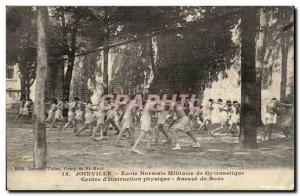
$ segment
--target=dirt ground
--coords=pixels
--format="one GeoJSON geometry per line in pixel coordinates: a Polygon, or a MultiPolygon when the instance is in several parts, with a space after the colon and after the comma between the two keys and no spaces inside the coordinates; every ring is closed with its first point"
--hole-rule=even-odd
{"type": "MultiPolygon", "coordinates": [[[[75,137],[71,128],[62,133],[55,129],[52,131],[47,131],[47,149],[48,153],[47,158],[47,165],[51,167],[57,167],[72,166],[76,167],[83,166],[94,166],[131,168],[135,167],[152,168],[161,168],[165,167],[180,168],[221,168],[234,169],[287,167],[294,167],[294,140],[284,140],[281,133],[275,132],[273,141],[269,142],[260,142],[260,129],[258,135],[258,148],[254,150],[246,150],[240,149],[237,137],[223,136],[213,137],[207,134],[201,134],[197,131],[192,131],[202,144],[202,148],[191,148],[192,142],[184,133],[179,133],[179,137],[183,148],[177,151],[170,150],[173,144],[163,144],[164,137],[160,135],[161,140],[159,146],[153,146],[151,151],[146,151],[146,142],[141,143],[139,148],[147,154],[143,155],[136,154],[129,151],[129,144],[125,139],[120,142],[126,147],[122,148],[114,146],[116,135],[114,135],[115,131],[111,130],[108,133],[109,139],[97,142],[90,139],[88,132],[83,132],[81,136],[75,137]]],[[[33,124],[18,124],[13,122],[13,117],[7,114],[7,128],[6,133],[7,137],[7,168],[11,169],[16,166],[21,166],[28,167],[33,165],[33,124]]],[[[135,136],[140,135],[137,129],[135,136]]]]}

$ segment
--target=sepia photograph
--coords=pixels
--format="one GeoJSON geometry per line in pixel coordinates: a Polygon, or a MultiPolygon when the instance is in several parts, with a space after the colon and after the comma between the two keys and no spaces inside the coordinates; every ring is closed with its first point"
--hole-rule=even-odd
{"type": "Polygon", "coordinates": [[[290,6],[60,6],[6,6],[6,104],[6,190],[13,191],[48,190],[53,191],[69,190],[116,191],[134,190],[205,191],[295,191],[295,80],[295,7],[290,6]]]}

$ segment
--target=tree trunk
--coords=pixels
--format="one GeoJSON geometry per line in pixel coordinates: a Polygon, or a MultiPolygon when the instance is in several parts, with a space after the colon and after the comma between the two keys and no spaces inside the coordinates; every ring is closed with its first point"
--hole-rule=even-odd
{"type": "Polygon", "coordinates": [[[70,88],[71,81],[72,79],[72,75],[74,64],[75,56],[75,52],[74,54],[70,54],[68,57],[68,65],[67,70],[64,77],[63,84],[63,97],[68,100],[69,100],[70,88]]]}
{"type": "Polygon", "coordinates": [[[266,51],[267,45],[266,33],[267,29],[266,30],[267,25],[267,21],[266,14],[264,10],[264,8],[260,8],[259,17],[259,36],[257,42],[257,52],[256,54],[257,60],[255,61],[259,64],[256,65],[256,73],[257,71],[256,78],[256,108],[257,122],[257,126],[261,126],[263,125],[261,113],[261,108],[262,104],[261,103],[261,90],[263,69],[264,63],[264,59],[266,51]]]}
{"type": "Polygon", "coordinates": [[[281,77],[280,94],[280,99],[281,101],[285,99],[286,97],[287,78],[287,59],[288,54],[287,39],[285,32],[282,32],[281,43],[281,57],[282,55],[281,64],[281,77]]]}
{"type": "Polygon", "coordinates": [[[257,140],[256,142],[257,132],[256,100],[256,78],[255,55],[255,45],[256,23],[256,8],[251,7],[247,7],[242,11],[241,18],[241,81],[241,124],[240,143],[242,148],[256,148],[257,140]]]}
{"type": "Polygon", "coordinates": [[[104,39],[103,56],[103,87],[104,87],[103,91],[104,94],[108,94],[108,62],[109,44],[109,25],[108,12],[108,8],[105,8],[104,25],[105,25],[104,32],[104,39]]]}
{"type": "Polygon", "coordinates": [[[21,85],[21,93],[20,98],[21,100],[25,100],[26,98],[26,84],[25,80],[23,76],[20,77],[21,85]]]}
{"type": "Polygon", "coordinates": [[[31,93],[30,89],[30,85],[27,81],[26,88],[26,99],[29,100],[30,98],[30,91],[31,93]]]}
{"type": "Polygon", "coordinates": [[[109,49],[107,45],[105,47],[104,45],[103,56],[103,90],[104,92],[102,93],[107,94],[108,94],[108,57],[109,49]]]}
{"type": "Polygon", "coordinates": [[[35,102],[35,106],[34,110],[36,118],[34,128],[34,167],[39,168],[46,168],[47,158],[46,134],[45,113],[45,106],[44,102],[45,98],[45,93],[47,70],[48,63],[47,58],[47,47],[46,42],[47,38],[47,34],[48,12],[47,7],[37,7],[37,60],[36,79],[35,102]]]}
{"type": "Polygon", "coordinates": [[[62,30],[62,34],[63,44],[65,51],[66,55],[69,51],[68,40],[67,33],[67,29],[65,19],[65,10],[64,12],[65,7],[62,7],[61,10],[61,18],[62,30]]]}
{"type": "Polygon", "coordinates": [[[66,73],[64,78],[63,87],[63,94],[64,98],[68,99],[69,100],[70,89],[70,85],[71,83],[73,70],[75,57],[76,49],[76,41],[77,27],[79,20],[77,17],[75,24],[74,22],[74,25],[73,30],[71,34],[71,49],[68,53],[68,65],[66,73]]]}
{"type": "Polygon", "coordinates": [[[59,73],[62,74],[60,76],[60,80],[59,81],[61,82],[60,87],[60,94],[58,94],[62,97],[60,98],[64,98],[63,94],[64,95],[63,91],[64,87],[63,89],[64,77],[64,73],[65,75],[64,71],[66,70],[64,70],[66,59],[64,59],[64,61],[62,65],[61,65],[59,69],[60,69],[59,73]]]}
{"type": "MultiPolygon", "coordinates": [[[[152,36],[149,36],[149,51],[150,61],[152,69],[154,76],[158,75],[157,74],[157,70],[158,72],[156,65],[155,67],[154,58],[154,53],[152,40],[152,36]]],[[[151,85],[149,87],[152,91],[153,89],[153,92],[159,93],[159,91],[155,86],[151,85]]]]}

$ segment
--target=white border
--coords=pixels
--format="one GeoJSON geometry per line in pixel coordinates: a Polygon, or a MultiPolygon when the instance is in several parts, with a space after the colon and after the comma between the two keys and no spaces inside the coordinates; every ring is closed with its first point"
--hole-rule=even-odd
{"type": "Polygon", "coordinates": [[[4,5],[79,5],[83,6],[92,5],[111,5],[117,6],[119,5],[130,6],[134,5],[139,6],[143,5],[144,6],[165,6],[184,5],[193,6],[191,5],[197,6],[202,5],[200,6],[208,5],[212,6],[217,5],[222,6],[220,5],[233,6],[237,5],[248,6],[252,5],[254,6],[273,5],[271,6],[290,5],[295,5],[297,1],[295,0],[275,0],[271,1],[253,0],[250,1],[234,0],[227,1],[223,0],[163,0],[165,1],[159,0],[153,0],[149,1],[145,0],[108,0],[104,1],[94,0],[85,1],[81,0],[43,0],[45,1],[37,0],[16,0],[12,1],[4,0],[4,5]]]}

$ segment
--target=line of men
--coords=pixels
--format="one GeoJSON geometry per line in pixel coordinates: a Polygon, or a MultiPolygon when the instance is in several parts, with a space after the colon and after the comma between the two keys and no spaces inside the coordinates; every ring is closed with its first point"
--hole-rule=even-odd
{"type": "MultiPolygon", "coordinates": [[[[182,149],[176,134],[179,131],[183,132],[194,141],[193,147],[201,147],[199,142],[191,131],[191,127],[197,127],[199,131],[203,129],[212,135],[217,135],[224,131],[226,135],[232,133],[235,126],[239,136],[240,124],[240,104],[236,101],[226,101],[224,104],[221,98],[216,101],[210,99],[202,107],[199,100],[189,100],[183,103],[179,100],[175,101],[173,106],[171,101],[158,101],[154,99],[148,99],[143,101],[142,105],[133,100],[126,100],[122,99],[118,101],[111,98],[107,98],[94,105],[90,101],[86,103],[79,101],[79,97],[75,97],[73,102],[68,103],[65,99],[58,100],[55,98],[49,103],[50,107],[46,121],[51,123],[49,130],[53,130],[59,121],[61,121],[59,130],[63,131],[72,125],[75,136],[80,135],[84,130],[89,129],[91,133],[91,139],[97,141],[107,139],[107,132],[110,126],[116,131],[117,138],[115,145],[122,148],[121,140],[129,138],[129,142],[132,146],[131,151],[141,154],[144,153],[137,149],[138,145],[145,136],[147,139],[147,148],[150,148],[152,135],[154,132],[154,140],[156,145],[158,144],[160,131],[166,138],[166,143],[175,143],[173,150],[182,149]],[[135,127],[139,127],[141,132],[137,140],[134,140],[135,127]],[[221,125],[217,129],[211,130],[209,127],[212,121],[221,125]],[[173,137],[169,136],[166,127],[172,130],[173,137]],[[78,124],[84,124],[79,130],[78,124]],[[217,117],[217,123],[213,118],[217,117]],[[67,116],[67,122],[64,121],[67,116]],[[100,132],[100,136],[96,135],[100,132]]],[[[280,103],[274,97],[266,108],[266,128],[263,135],[265,141],[271,140],[272,131],[276,122],[276,118],[279,113],[279,108],[290,108],[292,104],[280,103]]],[[[18,118],[22,118],[23,110],[27,107],[25,103],[21,102],[18,118]]],[[[284,120],[286,127],[282,130],[287,138],[290,135],[286,121],[284,120]]]]}
{"type": "Polygon", "coordinates": [[[240,129],[240,105],[237,100],[232,102],[229,100],[224,103],[222,99],[218,99],[216,102],[212,99],[209,99],[207,103],[203,106],[198,107],[198,101],[194,106],[190,107],[189,116],[191,120],[193,125],[197,127],[201,130],[202,128],[210,134],[212,135],[219,134],[224,131],[226,135],[235,133],[233,129],[235,127],[237,131],[237,135],[239,135],[240,129]],[[213,121],[221,125],[220,127],[210,132],[208,127],[213,121]]]}
{"type": "Polygon", "coordinates": [[[203,108],[197,100],[182,102],[179,100],[175,101],[173,107],[171,101],[164,102],[153,99],[148,99],[143,101],[142,106],[134,100],[124,100],[117,101],[110,98],[103,100],[98,104],[94,105],[90,102],[85,103],[80,101],[78,97],[75,97],[73,102],[68,102],[62,99],[58,101],[54,98],[52,101],[48,115],[47,122],[51,122],[50,130],[56,127],[57,122],[61,121],[60,129],[63,131],[72,125],[76,137],[84,130],[89,129],[91,133],[91,140],[99,141],[107,138],[107,131],[111,125],[116,132],[117,137],[115,145],[121,148],[120,140],[125,137],[130,138],[131,150],[136,153],[143,154],[137,148],[138,145],[145,136],[147,139],[147,147],[149,149],[153,131],[154,135],[155,144],[158,144],[160,131],[166,138],[166,143],[176,142],[173,150],[182,149],[176,134],[179,131],[183,132],[192,139],[194,143],[193,147],[200,147],[200,143],[191,131],[191,124],[198,126],[199,130],[204,128],[207,132],[212,121],[212,112],[217,108],[221,117],[221,127],[210,133],[213,134],[222,131],[227,124],[230,131],[234,125],[239,131],[239,119],[240,107],[238,101],[227,101],[224,105],[221,99],[216,102],[210,98],[203,108]],[[63,126],[63,110],[68,107],[68,122],[63,126]],[[134,139],[135,127],[139,127],[142,131],[136,141],[134,139]],[[166,126],[171,128],[173,135],[173,140],[166,131],[166,126]],[[82,128],[78,129],[79,122],[85,125],[82,128]],[[101,136],[96,136],[99,131],[101,136]]]}

